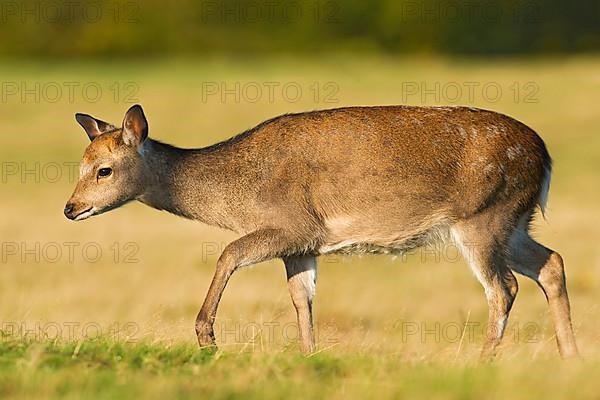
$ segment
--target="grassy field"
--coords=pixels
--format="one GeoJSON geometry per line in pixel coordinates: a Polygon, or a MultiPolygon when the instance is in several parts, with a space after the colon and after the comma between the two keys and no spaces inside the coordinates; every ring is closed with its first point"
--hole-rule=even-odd
{"type": "Polygon", "coordinates": [[[425,360],[406,360],[402,356],[382,353],[368,355],[351,352],[344,354],[321,354],[305,358],[294,352],[222,352],[215,355],[201,352],[191,345],[128,345],[120,343],[97,341],[80,346],[74,343],[63,345],[46,344],[2,343],[3,358],[0,367],[0,394],[4,398],[124,398],[242,398],[257,399],[300,398],[506,398],[522,399],[539,398],[597,398],[597,383],[591,378],[600,372],[597,363],[571,365],[532,359],[503,359],[489,365],[462,361],[450,363],[432,358],[425,360]]]}
{"type": "Polygon", "coordinates": [[[0,110],[0,240],[3,246],[0,273],[0,397],[11,398],[219,397],[279,398],[287,395],[309,398],[399,397],[464,398],[596,397],[600,386],[594,378],[600,371],[600,257],[595,250],[600,233],[597,183],[600,179],[600,142],[597,106],[600,99],[600,58],[520,61],[413,60],[345,57],[333,59],[236,60],[224,59],[138,63],[1,63],[2,95],[0,110]],[[220,350],[214,355],[196,350],[193,323],[207,289],[219,252],[235,235],[134,204],[78,224],[66,220],[61,211],[74,187],[78,162],[88,139],[72,117],[75,112],[85,112],[118,124],[133,101],[142,103],[149,119],[151,137],[182,146],[197,147],[214,143],[281,113],[359,104],[463,104],[498,110],[526,122],[545,138],[555,163],[547,220],[536,221],[536,238],[560,252],[566,261],[576,335],[584,362],[560,363],[543,295],[533,283],[522,278],[499,360],[486,366],[476,363],[488,310],[481,287],[453,248],[428,249],[403,257],[322,257],[315,308],[319,352],[306,358],[296,352],[295,316],[287,291],[283,266],[277,260],[235,273],[223,297],[215,330],[220,350]]]}

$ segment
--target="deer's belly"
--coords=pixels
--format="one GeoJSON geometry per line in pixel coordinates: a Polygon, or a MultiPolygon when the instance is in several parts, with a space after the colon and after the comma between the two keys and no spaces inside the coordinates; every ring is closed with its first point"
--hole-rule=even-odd
{"type": "Polygon", "coordinates": [[[426,221],[410,224],[396,224],[391,221],[368,223],[364,221],[347,218],[339,218],[327,221],[327,237],[324,244],[320,246],[318,250],[319,254],[346,253],[346,254],[367,253],[383,254],[390,253],[403,253],[419,247],[445,240],[449,227],[443,222],[434,223],[426,221]]]}

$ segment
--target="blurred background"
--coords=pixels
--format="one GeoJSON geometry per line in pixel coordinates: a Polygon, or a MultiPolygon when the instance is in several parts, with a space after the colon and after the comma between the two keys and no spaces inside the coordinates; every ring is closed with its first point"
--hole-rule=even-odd
{"type": "Polygon", "coordinates": [[[92,2],[18,1],[3,1],[0,32],[6,39],[0,45],[0,54],[8,56],[62,59],[122,57],[129,58],[166,57],[185,55],[204,58],[217,54],[231,54],[255,57],[273,54],[308,55],[316,53],[353,52],[382,54],[475,55],[482,56],[564,54],[597,51],[600,46],[600,32],[598,28],[599,6],[595,0],[571,1],[550,0],[540,1],[467,1],[439,0],[403,1],[383,0],[370,2],[351,0],[341,2],[306,0],[282,1],[203,1],[181,0],[175,5],[156,0],[140,2],[100,0],[92,2]]]}
{"type": "MultiPolygon", "coordinates": [[[[194,320],[204,297],[220,251],[235,235],[134,204],[77,224],[66,220],[61,212],[76,183],[78,162],[89,141],[72,116],[80,111],[119,125],[129,106],[141,102],[150,122],[150,137],[183,147],[205,146],[227,138],[278,114],[353,105],[409,104],[420,105],[464,105],[494,109],[523,121],[545,138],[555,163],[547,220],[537,219],[535,232],[541,242],[559,251],[566,261],[575,327],[583,355],[598,358],[600,258],[596,249],[599,236],[600,126],[600,2],[596,1],[322,1],[95,1],[1,1],[0,6],[0,239],[3,248],[0,269],[0,318],[3,334],[38,340],[73,340],[103,335],[122,340],[195,344],[194,320]]],[[[479,350],[487,309],[482,289],[453,248],[426,249],[403,257],[322,257],[315,309],[320,348],[326,352],[392,354],[411,360],[439,360],[474,359],[479,350]],[[472,338],[455,331],[469,322],[480,324],[472,338]]],[[[217,340],[223,349],[256,349],[276,352],[295,349],[294,316],[280,260],[235,273],[223,297],[217,320],[217,340]]],[[[521,290],[512,313],[505,348],[508,359],[558,357],[543,295],[531,281],[519,279],[521,290]]]]}

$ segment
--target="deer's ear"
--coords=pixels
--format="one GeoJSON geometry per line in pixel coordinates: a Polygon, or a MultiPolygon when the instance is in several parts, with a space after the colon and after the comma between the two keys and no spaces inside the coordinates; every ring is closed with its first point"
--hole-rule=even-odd
{"type": "Polygon", "coordinates": [[[138,146],[142,144],[148,135],[148,124],[142,108],[140,105],[134,105],[129,109],[125,115],[123,123],[123,139],[126,144],[138,146]]]}
{"type": "Polygon", "coordinates": [[[116,127],[110,124],[100,120],[96,119],[89,115],[85,114],[77,113],[75,116],[76,121],[81,125],[87,134],[90,140],[94,140],[98,136],[104,133],[118,129],[116,127]]]}

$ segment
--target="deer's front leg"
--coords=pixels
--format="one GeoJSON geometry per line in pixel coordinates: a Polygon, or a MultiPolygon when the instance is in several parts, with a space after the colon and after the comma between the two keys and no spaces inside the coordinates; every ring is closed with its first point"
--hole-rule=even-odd
{"type": "Polygon", "coordinates": [[[218,259],[215,273],[202,307],[196,319],[196,333],[200,347],[215,346],[215,342],[213,326],[220,299],[230,277],[238,268],[261,262],[284,255],[294,244],[282,230],[268,229],[253,232],[229,244],[218,259]]]}
{"type": "Polygon", "coordinates": [[[288,286],[292,300],[297,313],[297,318],[301,351],[306,354],[314,352],[315,348],[315,341],[313,329],[312,308],[312,302],[316,289],[316,279],[317,269],[315,256],[296,256],[284,258],[288,282],[288,286]]]}

